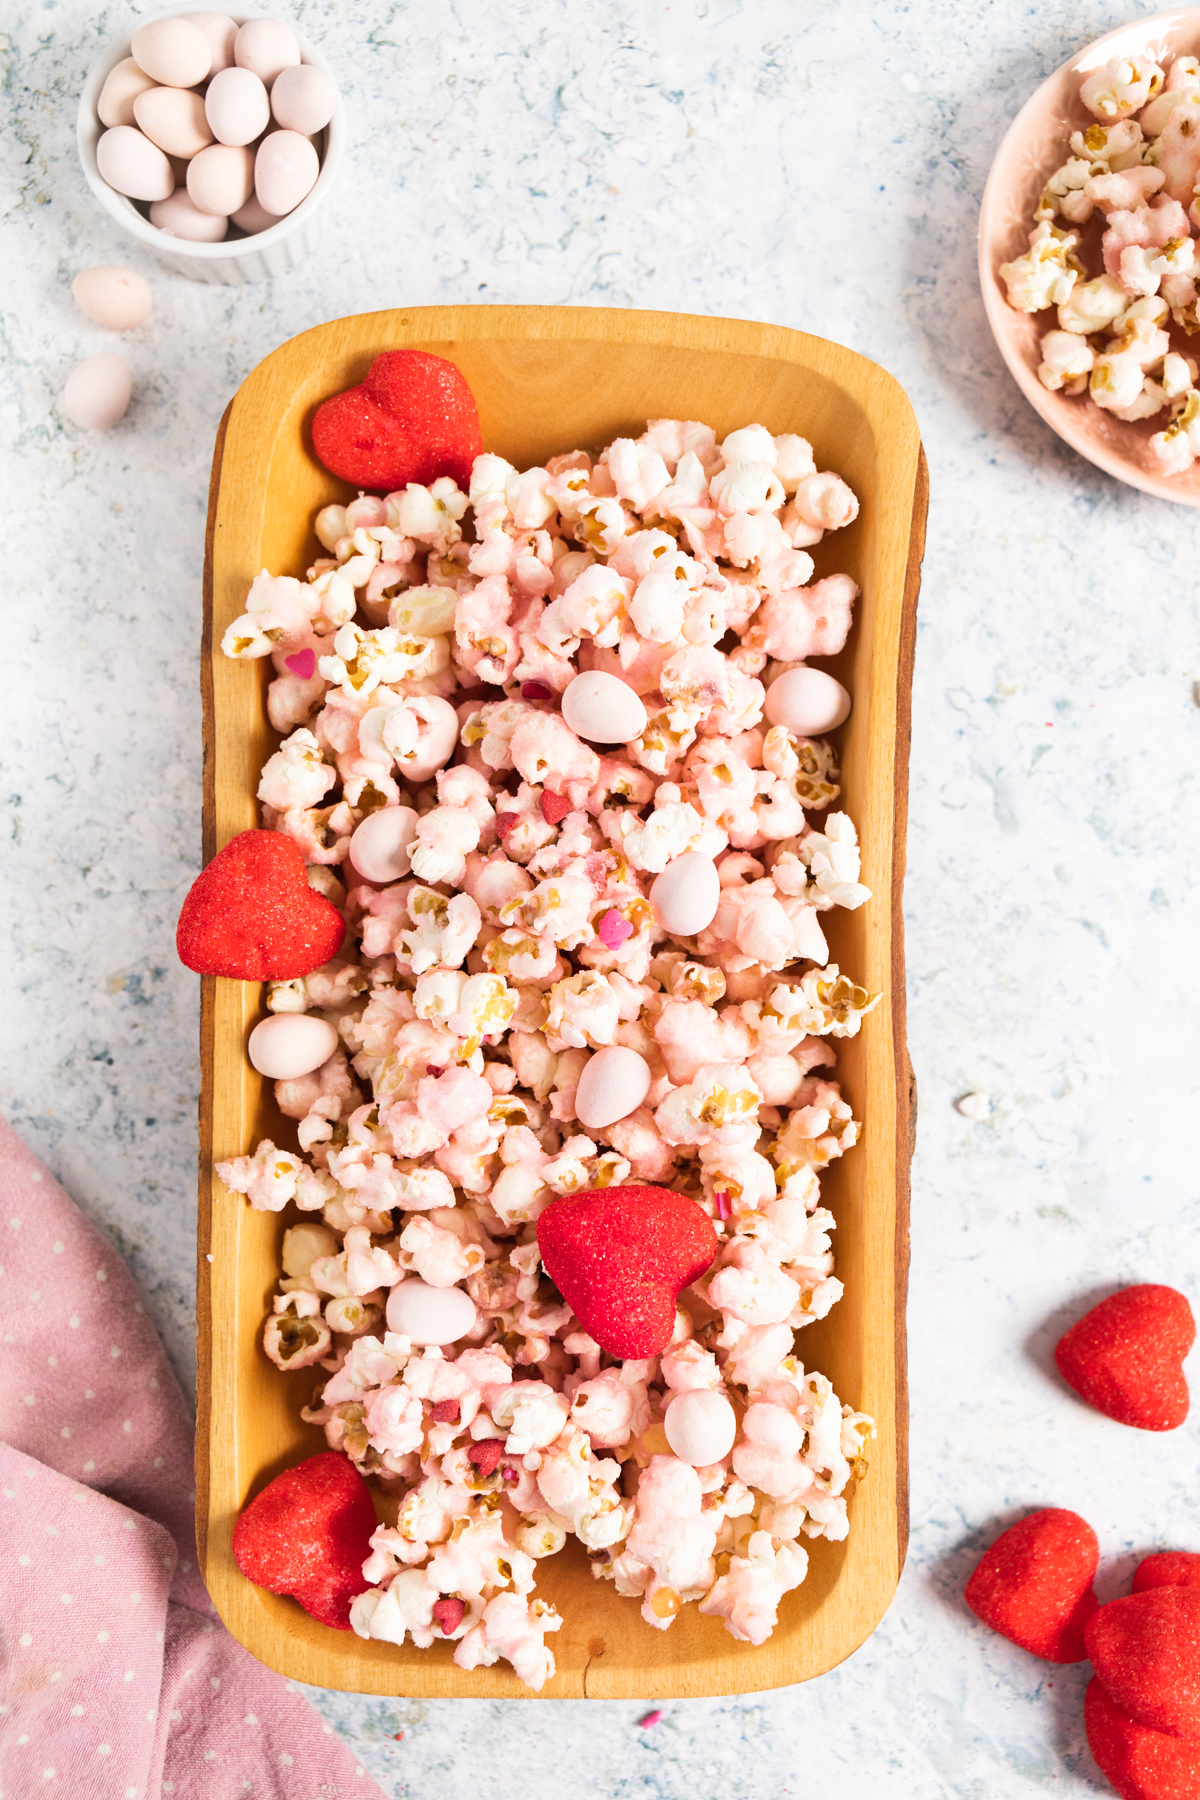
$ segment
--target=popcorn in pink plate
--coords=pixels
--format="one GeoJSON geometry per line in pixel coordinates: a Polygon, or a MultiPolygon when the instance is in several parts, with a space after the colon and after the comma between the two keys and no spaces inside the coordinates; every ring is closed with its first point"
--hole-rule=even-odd
{"type": "MultiPolygon", "coordinates": [[[[275,1085],[299,1150],[264,1141],[217,1172],[258,1210],[290,1212],[262,1346],[272,1363],[317,1385],[303,1414],[388,1497],[351,1617],[360,1636],[424,1648],[446,1639],[464,1670],[506,1661],[535,1690],[554,1677],[548,1638],[563,1622],[535,1593],[538,1567],[574,1537],[656,1631],[695,1600],[742,1642],[762,1643],[808,1564],[800,1538],[841,1536],[870,1423],[797,1359],[797,1334],[840,1298],[822,1172],[854,1146],[860,1129],[835,1077],[834,1038],[855,1035],[880,1000],[831,963],[823,921],[870,900],[831,742],[797,736],[763,717],[769,684],[800,662],[844,648],[858,587],[837,571],[816,580],[810,549],[855,521],[857,497],[799,435],[656,419],[643,434],[522,471],[490,453],[477,457],[467,495],[449,479],[323,509],[316,522],[324,554],[303,579],[260,573],[224,646],[235,659],[273,658],[268,714],[282,739],[261,773],[263,821],[300,842],[311,879],[347,919],[347,944],[323,969],[268,989],[269,1011],[315,1013],[335,1026],[339,1047],[317,1071],[275,1085]],[[621,1362],[584,1328],[541,1265],[536,1221],[560,1199],[635,1183],[671,1186],[707,1212],[719,1245],[712,1265],[680,1299],[672,1341],[658,1358],[621,1362]],[[630,743],[591,743],[565,722],[561,698],[578,675],[594,671],[628,685],[646,726],[630,743]],[[637,1053],[649,1079],[639,1106],[586,1131],[575,1108],[588,1060],[610,1046],[637,1053]],[[692,939],[673,936],[655,912],[654,880],[685,855],[713,862],[720,894],[712,921],[692,939]],[[730,1453],[700,1468],[670,1450],[663,1419],[674,1398],[708,1393],[738,1421],[730,1453]],[[372,818],[386,818],[394,863],[352,859],[353,834],[372,818]],[[449,1309],[424,1343],[414,1293],[449,1309]]],[[[1105,168],[1059,182],[1064,206],[1094,209],[1169,282],[1186,280],[1155,183],[1136,175],[1131,126],[1115,122],[1105,168]]],[[[1190,365],[1146,365],[1167,300],[1137,300],[1106,274],[1046,349],[1066,385],[1078,378],[1094,316],[1122,323],[1112,352],[1162,383],[1191,382],[1190,365]]],[[[1074,273],[1052,232],[1046,266],[1074,273]]]]}

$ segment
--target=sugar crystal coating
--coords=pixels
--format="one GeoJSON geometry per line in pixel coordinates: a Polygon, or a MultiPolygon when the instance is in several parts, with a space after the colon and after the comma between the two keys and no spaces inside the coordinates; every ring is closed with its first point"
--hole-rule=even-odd
{"type": "Polygon", "coordinates": [[[983,1555],[966,1585],[965,1598],[969,1607],[987,1625],[1035,1655],[1059,1664],[1085,1659],[1084,1627],[1099,1605],[1092,1590],[1100,1551],[1094,1530],[1078,1515],[1065,1509],[1044,1509],[1008,1527],[983,1555]]]}

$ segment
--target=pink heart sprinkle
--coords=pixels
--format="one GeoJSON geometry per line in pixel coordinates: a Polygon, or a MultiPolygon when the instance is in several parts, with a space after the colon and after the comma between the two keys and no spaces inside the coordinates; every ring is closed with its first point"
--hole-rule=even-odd
{"type": "Polygon", "coordinates": [[[600,921],[598,929],[601,939],[609,949],[614,949],[633,934],[633,928],[623,916],[615,909],[610,909],[600,921]]]}
{"type": "Polygon", "coordinates": [[[316,669],[316,657],[313,648],[306,648],[285,658],[285,667],[302,680],[308,680],[312,678],[316,669]]]}
{"type": "Polygon", "coordinates": [[[530,701],[541,701],[551,698],[551,689],[544,683],[537,681],[527,681],[522,684],[521,693],[524,699],[530,701]]]}

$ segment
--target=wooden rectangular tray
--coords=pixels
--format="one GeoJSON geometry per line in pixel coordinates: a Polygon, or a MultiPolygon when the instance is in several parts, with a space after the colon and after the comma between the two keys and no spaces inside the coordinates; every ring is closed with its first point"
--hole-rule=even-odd
{"type": "MultiPolygon", "coordinates": [[[[835,1246],[846,1297],[798,1340],[804,1363],[828,1373],[841,1397],[879,1421],[869,1474],[852,1495],[848,1541],[814,1543],[808,1580],[785,1599],[775,1636],[756,1650],[689,1606],[667,1633],[652,1631],[610,1583],[593,1581],[579,1545],[539,1567],[538,1590],[564,1614],[546,1697],[700,1696],[764,1689],[810,1678],[838,1664],[870,1634],[891,1602],[907,1544],[905,1339],[909,1167],[913,1108],[905,1036],[902,916],[911,668],[928,481],[916,421],[902,388],[881,369],[843,347],[783,328],[729,320],[621,310],[481,306],[403,309],[342,319],[310,330],[275,351],[245,380],[224,416],[215,448],[206,549],[202,676],[205,716],[204,860],[258,820],[255,792],[262,764],[277,743],[265,720],[266,664],[226,660],[218,647],[259,569],[300,574],[319,551],[310,523],[319,507],[349,494],[311,455],[307,425],[320,399],[360,380],[377,352],[410,345],[453,359],[479,401],[484,446],[524,468],[574,446],[595,448],[659,415],[703,420],[722,434],[753,421],[810,438],[820,467],[839,471],[863,502],[857,523],[816,548],[817,574],[846,569],[863,588],[850,641],[832,667],[855,697],[842,737],[843,801],[863,840],[863,878],[875,896],[862,910],[825,915],[835,961],[885,998],[856,1039],[838,1042],[840,1082],[865,1128],[862,1143],[822,1179],[838,1224],[835,1246]]],[[[294,1145],[269,1089],[244,1057],[244,1041],[262,1006],[256,985],[206,977],[202,997],[198,1279],[197,1525],[202,1569],[215,1604],[232,1633],[264,1663],[303,1682],[362,1692],[424,1696],[526,1696],[506,1664],[465,1674],[453,1665],[449,1645],[422,1652],[334,1632],[241,1577],[231,1555],[232,1526],[244,1502],[281,1469],[324,1447],[323,1433],[298,1419],[314,1384],[309,1374],[281,1375],[259,1347],[288,1216],[257,1213],[212,1176],[213,1161],[249,1152],[263,1135],[294,1145]]]]}

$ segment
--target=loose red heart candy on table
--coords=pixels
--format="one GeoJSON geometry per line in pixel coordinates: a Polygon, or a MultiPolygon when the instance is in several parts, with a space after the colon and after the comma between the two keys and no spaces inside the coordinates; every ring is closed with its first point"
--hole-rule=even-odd
{"type": "Polygon", "coordinates": [[[1075,1512],[1063,1509],[1044,1509],[1007,1528],[984,1554],[965,1587],[967,1605],[988,1626],[1035,1655],[1059,1664],[1085,1659],[1084,1627],[1099,1605],[1092,1590],[1099,1557],[1098,1539],[1090,1525],[1075,1512]]]}
{"type": "Polygon", "coordinates": [[[1132,1584],[1133,1593],[1138,1593],[1163,1586],[1200,1588],[1200,1553],[1173,1551],[1157,1553],[1144,1559],[1135,1572],[1132,1584]]]}
{"type": "Polygon", "coordinates": [[[303,853],[297,841],[284,833],[250,829],[231,840],[197,877],[183,903],[175,939],[180,960],[195,972],[251,981],[292,980],[312,972],[334,956],[344,940],[345,922],[330,901],[307,885],[303,853]]]}
{"type": "Polygon", "coordinates": [[[1105,1604],[1090,1620],[1085,1631],[1086,1648],[1096,1673],[1115,1706],[1140,1726],[1176,1737],[1200,1738],[1200,1589],[1160,1585],[1105,1604]]]}
{"type": "Polygon", "coordinates": [[[478,414],[472,392],[457,367],[446,359],[416,350],[396,350],[375,357],[363,382],[322,402],[312,420],[312,444],[317,457],[328,470],[362,488],[391,492],[412,483],[428,486],[440,476],[451,476],[464,491],[469,487],[472,464],[482,448],[478,414]]]}
{"type": "Polygon", "coordinates": [[[1164,1285],[1146,1284],[1126,1288],[1098,1304],[1065,1333],[1055,1349],[1055,1360],[1062,1378],[1090,1405],[1121,1423],[1152,1431],[1173,1430],[1185,1421],[1189,1408],[1188,1388],[1181,1366],[1195,1339],[1195,1324],[1189,1303],[1182,1294],[1164,1285]]]}
{"type": "Polygon", "coordinates": [[[378,1525],[368,1484],[347,1457],[334,1451],[315,1455],[276,1477],[242,1510],[233,1530],[233,1553],[240,1569],[249,1580],[275,1593],[292,1595],[315,1619],[336,1629],[350,1630],[350,1602],[370,1585],[362,1576],[362,1565],[371,1552],[369,1540],[378,1525]]]}
{"type": "Polygon", "coordinates": [[[538,1217],[537,1235],[543,1266],[586,1330],[601,1347],[622,1360],[640,1360],[660,1353],[671,1340],[678,1294],[708,1269],[718,1249],[713,1222],[694,1200],[659,1187],[626,1184],[557,1199],[538,1217]]]}
{"type": "Polygon", "coordinates": [[[1085,1727],[1089,1746],[1102,1773],[1123,1800],[1195,1800],[1200,1793],[1200,1741],[1167,1735],[1135,1723],[1115,1706],[1098,1677],[1091,1680],[1085,1696],[1085,1727]]]}

